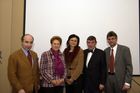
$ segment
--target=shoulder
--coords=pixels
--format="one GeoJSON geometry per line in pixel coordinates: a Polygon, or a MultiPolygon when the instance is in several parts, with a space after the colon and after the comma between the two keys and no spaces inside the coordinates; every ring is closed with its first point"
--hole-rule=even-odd
{"type": "Polygon", "coordinates": [[[108,47],[103,50],[106,51],[107,51],[111,48],[109,47],[108,47]]]}
{"type": "Polygon", "coordinates": [[[51,53],[50,52],[48,49],[48,51],[44,51],[41,55],[42,56],[46,56],[51,53]]]}
{"type": "Polygon", "coordinates": [[[66,48],[63,50],[66,51],[68,49],[66,48]]]}
{"type": "Polygon", "coordinates": [[[82,51],[87,51],[89,49],[85,49],[82,51]]]}
{"type": "Polygon", "coordinates": [[[95,50],[100,52],[104,52],[102,49],[96,48],[95,49],[95,50]]]}
{"type": "Polygon", "coordinates": [[[31,50],[30,50],[33,54],[37,54],[35,51],[31,50]]]}
{"type": "Polygon", "coordinates": [[[35,51],[31,50],[30,50],[33,55],[36,56],[37,56],[37,53],[35,51]]]}
{"type": "Polygon", "coordinates": [[[123,50],[130,50],[128,46],[122,45],[118,45],[118,49],[119,48],[123,50]]]}
{"type": "Polygon", "coordinates": [[[105,53],[102,49],[96,48],[95,49],[95,53],[104,54],[105,53]]]}
{"type": "Polygon", "coordinates": [[[130,48],[127,46],[118,44],[118,47],[125,48],[130,48]]]}
{"type": "Polygon", "coordinates": [[[83,50],[85,54],[86,53],[88,52],[88,49],[85,49],[83,50]]]}
{"type": "Polygon", "coordinates": [[[65,48],[63,52],[63,54],[65,54],[70,50],[67,48],[65,48]]]}
{"type": "Polygon", "coordinates": [[[84,50],[81,48],[80,48],[78,53],[84,53],[84,50]]]}
{"type": "Polygon", "coordinates": [[[18,55],[23,52],[22,51],[21,49],[20,49],[18,50],[17,50],[10,55],[12,57],[20,56],[18,55]]]}
{"type": "Polygon", "coordinates": [[[84,50],[81,48],[78,50],[83,52],[84,50]]]}
{"type": "Polygon", "coordinates": [[[18,58],[19,59],[23,52],[20,48],[19,50],[17,50],[10,55],[8,59],[9,62],[17,62],[18,58]]]}

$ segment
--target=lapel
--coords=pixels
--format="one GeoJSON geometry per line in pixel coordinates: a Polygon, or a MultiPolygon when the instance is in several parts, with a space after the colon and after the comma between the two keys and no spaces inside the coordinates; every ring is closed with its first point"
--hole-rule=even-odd
{"type": "Polygon", "coordinates": [[[32,50],[31,49],[32,61],[33,61],[32,64],[32,69],[34,69],[38,64],[38,58],[32,50]]]}
{"type": "Polygon", "coordinates": [[[88,55],[88,49],[87,49],[85,50],[84,51],[84,67],[87,68],[86,64],[88,55]]]}
{"type": "Polygon", "coordinates": [[[84,55],[85,64],[87,59],[88,53],[87,48],[84,52],[85,57],[84,55]]]}
{"type": "Polygon", "coordinates": [[[119,44],[117,47],[115,58],[115,64],[119,63],[118,62],[119,57],[121,54],[120,55],[121,48],[119,44]]]}
{"type": "MultiPolygon", "coordinates": [[[[110,61],[110,47],[108,47],[108,49],[106,50],[106,56],[107,56],[107,64],[109,64],[110,61]]],[[[108,65],[107,65],[108,66],[108,65]]]]}
{"type": "MultiPolygon", "coordinates": [[[[21,59],[26,65],[31,67],[31,65],[28,59],[22,49],[20,49],[19,54],[20,52],[21,59]]],[[[32,54],[31,53],[31,55],[32,55],[32,54]]]]}
{"type": "MultiPolygon", "coordinates": [[[[118,61],[120,54],[121,48],[119,44],[117,47],[115,58],[115,66],[118,62],[118,61]]],[[[106,52],[107,56],[106,54],[107,58],[107,62],[109,62],[106,64],[109,64],[110,60],[110,47],[109,47],[106,52]]]]}
{"type": "Polygon", "coordinates": [[[90,65],[94,59],[94,55],[96,54],[96,47],[94,51],[92,54],[90,60],[89,58],[88,69],[90,65]]]}

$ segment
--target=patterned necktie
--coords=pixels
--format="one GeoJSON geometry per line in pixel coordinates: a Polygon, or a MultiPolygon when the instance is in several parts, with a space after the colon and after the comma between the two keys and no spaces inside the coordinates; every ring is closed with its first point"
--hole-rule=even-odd
{"type": "Polygon", "coordinates": [[[30,51],[27,51],[28,55],[27,57],[31,65],[32,65],[32,57],[30,51]]]}
{"type": "Polygon", "coordinates": [[[114,73],[114,58],[113,49],[111,49],[110,61],[109,65],[110,73],[114,73]]]}

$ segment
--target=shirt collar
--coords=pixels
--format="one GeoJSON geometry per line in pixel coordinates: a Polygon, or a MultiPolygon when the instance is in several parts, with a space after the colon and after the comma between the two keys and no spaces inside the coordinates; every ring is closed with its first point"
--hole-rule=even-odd
{"type": "Polygon", "coordinates": [[[91,49],[88,50],[92,50],[94,53],[95,49],[95,48],[91,49]]]}
{"type": "Polygon", "coordinates": [[[28,56],[28,53],[26,49],[22,48],[23,51],[26,56],[28,56]]]}
{"type": "Polygon", "coordinates": [[[110,49],[117,50],[117,48],[118,44],[117,44],[112,48],[111,46],[110,49]]]}

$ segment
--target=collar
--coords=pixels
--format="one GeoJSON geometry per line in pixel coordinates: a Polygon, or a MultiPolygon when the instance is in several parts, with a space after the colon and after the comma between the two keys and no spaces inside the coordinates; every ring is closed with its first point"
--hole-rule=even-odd
{"type": "Polygon", "coordinates": [[[92,48],[94,49],[87,49],[90,50],[93,52],[94,52],[96,48],[92,48]]]}
{"type": "Polygon", "coordinates": [[[26,51],[29,51],[23,48],[22,49],[22,50],[26,56],[28,56],[28,52],[26,51]]]}
{"type": "Polygon", "coordinates": [[[118,46],[118,44],[117,44],[112,48],[111,46],[110,49],[116,50],[118,46]]]}

